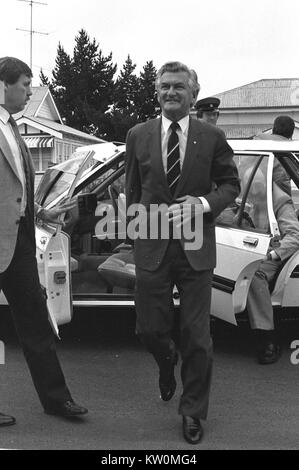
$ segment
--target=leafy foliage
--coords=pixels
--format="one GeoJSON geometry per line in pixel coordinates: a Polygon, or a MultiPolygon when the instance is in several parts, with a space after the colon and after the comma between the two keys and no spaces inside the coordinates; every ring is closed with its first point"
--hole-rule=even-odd
{"type": "Polygon", "coordinates": [[[57,54],[51,81],[41,70],[40,75],[41,84],[49,87],[62,118],[67,125],[108,140],[124,141],[128,130],[135,124],[156,116],[158,104],[155,95],[154,83],[156,75],[156,70],[152,61],[147,62],[139,76],[135,72],[136,67],[129,54],[117,78],[115,79],[117,65],[113,63],[112,53],[106,56],[103,53],[95,39],[91,40],[86,31],[81,29],[75,39],[75,45],[72,57],[68,55],[61,44],[58,45],[57,54]]]}

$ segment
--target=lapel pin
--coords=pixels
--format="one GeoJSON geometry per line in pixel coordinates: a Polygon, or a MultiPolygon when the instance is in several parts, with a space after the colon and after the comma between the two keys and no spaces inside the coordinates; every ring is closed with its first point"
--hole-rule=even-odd
{"type": "Polygon", "coordinates": [[[193,144],[196,144],[197,142],[198,141],[193,141],[193,144]]]}

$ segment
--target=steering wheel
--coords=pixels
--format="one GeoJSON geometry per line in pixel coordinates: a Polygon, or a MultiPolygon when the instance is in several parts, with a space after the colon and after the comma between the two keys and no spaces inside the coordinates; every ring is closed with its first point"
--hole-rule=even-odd
{"type": "Polygon", "coordinates": [[[107,189],[108,189],[108,193],[112,203],[113,208],[115,211],[116,213],[118,210],[118,206],[117,201],[119,196],[119,192],[114,185],[109,185],[107,189]]]}

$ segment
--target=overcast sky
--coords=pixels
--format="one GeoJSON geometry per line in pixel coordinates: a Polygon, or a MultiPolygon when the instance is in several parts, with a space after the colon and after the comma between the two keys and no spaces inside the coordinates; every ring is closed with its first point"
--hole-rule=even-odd
{"type": "MultiPolygon", "coordinates": [[[[137,73],[148,60],[152,60],[157,68],[169,60],[180,60],[197,71],[201,86],[200,97],[211,95],[264,78],[290,78],[299,77],[299,56],[298,52],[299,38],[299,0],[112,0],[40,0],[48,5],[33,4],[33,30],[50,33],[46,35],[33,34],[33,60],[34,84],[39,85],[38,75],[41,67],[47,75],[51,74],[54,64],[59,40],[68,53],[72,54],[75,37],[80,29],[84,28],[91,37],[97,40],[104,55],[113,52],[113,61],[121,68],[128,54],[137,65],[137,73]]],[[[0,0],[1,11],[0,56],[11,55],[30,63],[30,41],[28,33],[16,30],[16,28],[30,29],[30,4],[23,1],[15,0],[0,0]]]]}

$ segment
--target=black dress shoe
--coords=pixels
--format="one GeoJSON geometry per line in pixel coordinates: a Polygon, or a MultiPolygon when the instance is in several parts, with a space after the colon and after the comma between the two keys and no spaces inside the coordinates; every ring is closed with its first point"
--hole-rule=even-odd
{"type": "Polygon", "coordinates": [[[16,419],[14,417],[0,413],[0,426],[8,426],[16,424],[16,419]]]}
{"type": "Polygon", "coordinates": [[[163,401],[169,401],[173,396],[175,392],[176,388],[176,382],[174,374],[174,368],[178,361],[178,354],[174,353],[173,355],[166,358],[160,365],[159,385],[160,391],[160,396],[163,401]]]}
{"type": "Polygon", "coordinates": [[[258,351],[258,356],[257,354],[258,362],[261,364],[270,364],[274,363],[278,361],[281,355],[281,349],[279,345],[273,342],[268,342],[263,348],[258,351]]]}
{"type": "Polygon", "coordinates": [[[45,411],[46,414],[62,416],[62,417],[71,418],[87,414],[88,410],[85,408],[77,404],[73,401],[69,400],[63,403],[62,403],[50,408],[46,408],[45,411]]]}
{"type": "Polygon", "coordinates": [[[183,435],[186,441],[191,444],[196,444],[200,442],[203,436],[203,429],[202,427],[199,419],[188,416],[183,416],[183,435]]]}

